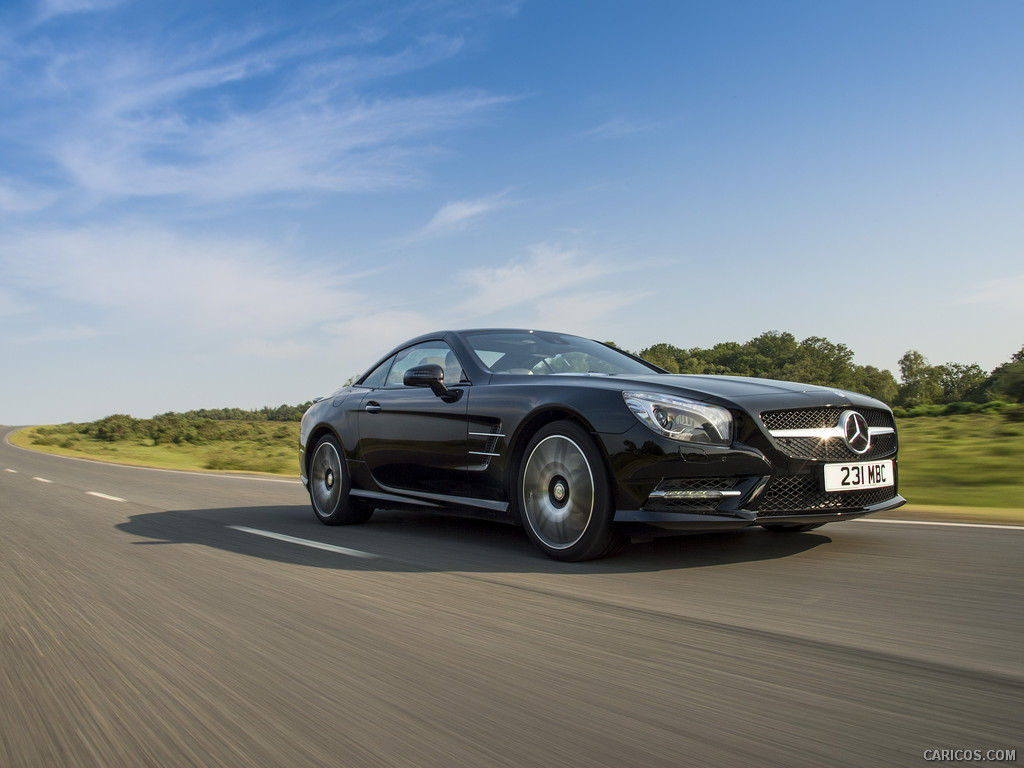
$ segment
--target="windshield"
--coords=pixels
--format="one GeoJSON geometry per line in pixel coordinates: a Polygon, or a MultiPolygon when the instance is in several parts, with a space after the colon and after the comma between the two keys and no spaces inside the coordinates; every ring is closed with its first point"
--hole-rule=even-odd
{"type": "Polygon", "coordinates": [[[465,334],[464,338],[481,363],[494,374],[547,375],[576,373],[617,374],[652,374],[660,371],[613,348],[585,338],[552,333],[523,331],[485,331],[465,334]]]}

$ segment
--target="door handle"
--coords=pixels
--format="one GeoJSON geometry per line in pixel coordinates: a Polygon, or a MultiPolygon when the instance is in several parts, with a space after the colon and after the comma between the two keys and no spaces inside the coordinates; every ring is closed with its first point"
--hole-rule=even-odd
{"type": "Polygon", "coordinates": [[[379,413],[382,411],[382,407],[378,402],[372,401],[367,403],[364,410],[368,413],[379,413]]]}

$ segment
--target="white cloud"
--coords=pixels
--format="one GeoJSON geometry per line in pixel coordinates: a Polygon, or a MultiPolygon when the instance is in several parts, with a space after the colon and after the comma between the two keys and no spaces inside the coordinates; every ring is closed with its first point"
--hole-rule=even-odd
{"type": "Polygon", "coordinates": [[[268,340],[276,343],[327,318],[341,317],[354,296],[341,275],[320,270],[313,278],[306,267],[298,271],[271,247],[254,241],[182,237],[157,228],[132,228],[84,229],[25,234],[0,241],[0,263],[14,290],[22,292],[22,307],[31,299],[42,309],[61,307],[66,313],[76,307],[97,313],[122,326],[158,328],[165,337],[186,337],[205,342],[228,343],[251,352],[259,348],[255,341],[268,340]]]}
{"type": "Polygon", "coordinates": [[[371,55],[357,48],[375,39],[372,33],[312,41],[302,46],[288,38],[278,42],[279,30],[247,30],[174,47],[118,40],[105,43],[102,52],[86,44],[53,55],[35,82],[18,85],[18,95],[31,101],[35,114],[51,117],[41,151],[51,153],[78,190],[102,197],[174,195],[199,202],[299,191],[330,192],[372,190],[415,182],[424,160],[438,151],[424,144],[435,134],[460,127],[480,112],[511,100],[476,90],[454,90],[416,95],[362,97],[359,90],[367,81],[417,70],[459,53],[460,39],[431,34],[393,53],[371,55]],[[341,54],[342,44],[357,46],[356,54],[341,54]]]}
{"type": "Polygon", "coordinates": [[[527,256],[498,266],[477,268],[460,273],[454,288],[459,295],[469,294],[461,303],[439,299],[429,311],[412,308],[409,300],[400,296],[389,296],[385,304],[364,297],[349,305],[348,317],[323,323],[322,331],[336,339],[337,346],[361,357],[363,367],[368,366],[389,348],[418,334],[449,328],[484,327],[491,325],[542,327],[586,335],[594,333],[618,314],[645,298],[645,291],[622,286],[621,274],[631,267],[589,256],[579,251],[544,244],[531,247],[527,256]]]}
{"type": "Polygon", "coordinates": [[[530,248],[528,259],[517,259],[503,266],[475,268],[461,273],[462,282],[468,284],[471,295],[458,307],[462,314],[491,314],[517,305],[532,304],[578,290],[581,285],[594,280],[615,270],[609,265],[598,260],[587,259],[577,251],[559,249],[553,246],[542,244],[530,248]]]}
{"type": "Polygon", "coordinates": [[[428,134],[453,127],[470,114],[503,101],[477,93],[459,93],[440,96],[369,102],[354,102],[341,106],[326,106],[297,100],[254,114],[239,113],[214,122],[195,124],[177,120],[139,122],[119,121],[95,124],[85,137],[67,138],[61,145],[57,157],[82,189],[108,196],[182,195],[197,200],[227,200],[267,194],[304,191],[338,192],[374,190],[416,181],[422,157],[435,151],[416,147],[428,134]]]}
{"type": "Polygon", "coordinates": [[[39,20],[46,20],[63,15],[81,13],[88,13],[108,10],[121,4],[125,0],[42,0],[39,4],[39,20]]]}
{"type": "Polygon", "coordinates": [[[609,139],[613,139],[647,132],[657,127],[657,123],[631,120],[624,118],[613,118],[587,131],[582,135],[593,137],[609,139]]]}
{"type": "Polygon", "coordinates": [[[414,310],[379,308],[367,302],[342,321],[325,323],[323,327],[324,332],[332,336],[339,347],[349,350],[349,357],[355,360],[364,369],[397,344],[420,334],[443,329],[449,318],[440,318],[414,310]]]}
{"type": "MultiPolygon", "coordinates": [[[[587,255],[575,250],[564,250],[551,245],[541,244],[531,248],[528,258],[515,260],[503,266],[478,268],[462,273],[461,280],[468,286],[469,298],[456,307],[456,314],[465,319],[463,323],[478,324],[474,318],[498,315],[535,318],[550,324],[556,330],[563,330],[591,323],[643,298],[644,292],[622,287],[620,275],[632,267],[587,255]],[[609,280],[617,286],[612,288],[607,287],[609,280]]],[[[534,325],[521,320],[515,325],[534,325]]]]}
{"type": "Polygon", "coordinates": [[[444,205],[420,232],[421,236],[433,236],[463,229],[482,217],[511,204],[507,191],[495,195],[477,199],[451,202],[444,205]]]}
{"type": "Polygon", "coordinates": [[[538,304],[536,309],[537,325],[545,328],[591,336],[595,335],[597,327],[606,325],[606,321],[620,312],[644,299],[648,294],[638,290],[604,289],[572,294],[561,297],[556,301],[548,301],[538,304]]]}
{"type": "Polygon", "coordinates": [[[42,210],[54,200],[53,194],[34,185],[27,185],[18,181],[5,181],[0,178],[0,214],[19,214],[42,210]]]}

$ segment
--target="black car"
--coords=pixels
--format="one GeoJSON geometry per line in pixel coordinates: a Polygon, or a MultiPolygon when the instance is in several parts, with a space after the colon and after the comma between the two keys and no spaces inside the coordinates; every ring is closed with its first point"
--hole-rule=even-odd
{"type": "Polygon", "coordinates": [[[585,560],[609,555],[628,539],[641,540],[668,533],[733,529],[757,524],[777,531],[799,531],[904,505],[897,491],[897,435],[891,409],[871,397],[832,388],[730,376],[674,375],[609,345],[571,335],[529,330],[485,329],[431,333],[408,341],[387,354],[352,385],[314,403],[302,418],[300,471],[318,519],[329,525],[365,523],[376,507],[418,508],[486,516],[521,525],[542,552],[558,560],[585,560]]]}

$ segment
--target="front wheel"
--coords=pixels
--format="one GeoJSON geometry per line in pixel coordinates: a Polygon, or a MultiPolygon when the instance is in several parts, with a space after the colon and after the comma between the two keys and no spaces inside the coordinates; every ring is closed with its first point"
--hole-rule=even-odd
{"type": "Polygon", "coordinates": [[[318,519],[326,525],[343,525],[365,523],[373,513],[373,509],[351,499],[350,495],[351,479],[347,472],[339,443],[333,436],[327,435],[320,439],[314,448],[309,468],[309,483],[308,488],[313,509],[318,519]]]}
{"type": "Polygon", "coordinates": [[[560,421],[545,426],[535,434],[528,444],[518,473],[517,500],[523,525],[531,539],[540,550],[553,559],[565,561],[579,561],[599,558],[611,554],[621,546],[623,539],[613,525],[614,510],[604,462],[590,435],[574,422],[560,421]]]}

